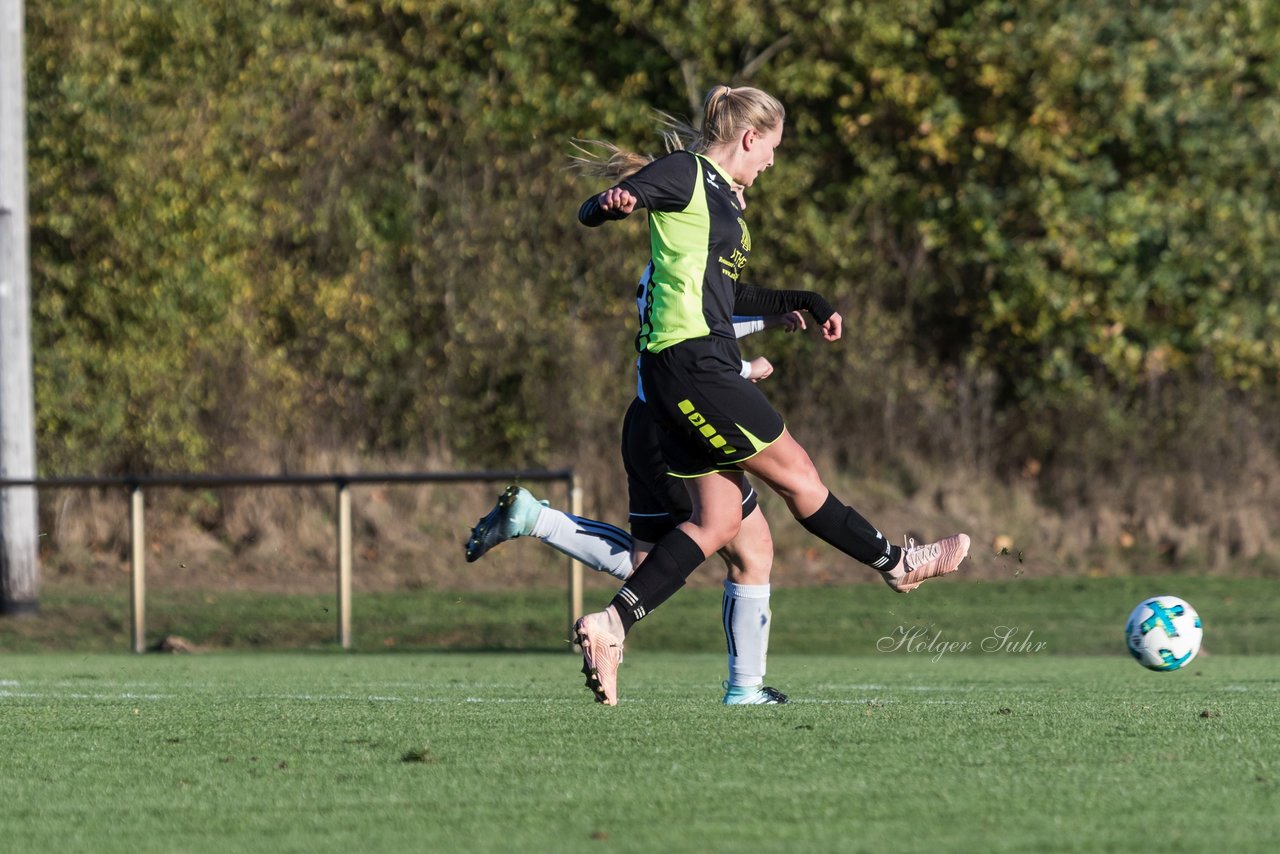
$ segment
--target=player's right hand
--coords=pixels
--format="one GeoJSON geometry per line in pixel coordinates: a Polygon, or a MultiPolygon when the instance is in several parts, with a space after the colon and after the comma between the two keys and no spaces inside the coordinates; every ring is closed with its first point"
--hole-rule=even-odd
{"type": "Polygon", "coordinates": [[[600,194],[598,201],[602,212],[629,214],[634,210],[637,203],[636,197],[628,191],[620,187],[613,187],[600,194]]]}
{"type": "Polygon", "coordinates": [[[754,382],[767,378],[773,373],[773,367],[766,357],[758,357],[749,361],[750,372],[747,378],[754,382]]]}

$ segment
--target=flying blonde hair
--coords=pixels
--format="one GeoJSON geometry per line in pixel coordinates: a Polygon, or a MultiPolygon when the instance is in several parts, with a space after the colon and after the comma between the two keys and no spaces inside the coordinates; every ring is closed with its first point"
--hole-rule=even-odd
{"type": "MultiPolygon", "coordinates": [[[[779,127],[785,121],[785,109],[777,99],[760,89],[719,85],[711,88],[705,96],[701,126],[696,129],[666,113],[654,111],[659,123],[666,153],[683,150],[700,153],[715,145],[732,141],[744,130],[751,129],[767,132],[779,127]]],[[[621,181],[654,160],[654,156],[627,150],[607,141],[574,139],[571,143],[580,154],[570,155],[577,169],[587,175],[621,181]]]]}

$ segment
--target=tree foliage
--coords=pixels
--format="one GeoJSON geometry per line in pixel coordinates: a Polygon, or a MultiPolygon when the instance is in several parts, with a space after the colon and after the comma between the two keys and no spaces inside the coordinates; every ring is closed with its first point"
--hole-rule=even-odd
{"type": "Polygon", "coordinates": [[[1280,227],[1275,206],[1280,147],[1280,28],[1272,5],[1251,0],[1025,2],[922,0],[870,3],[622,0],[300,2],[92,0],[74,4],[26,3],[33,284],[40,454],[45,472],[220,468],[289,461],[315,446],[448,456],[473,464],[550,463],[613,455],[615,424],[630,393],[630,294],[647,246],[640,220],[590,232],[574,224],[576,204],[601,187],[568,171],[571,139],[607,138],[645,152],[661,149],[652,109],[693,117],[705,89],[717,81],[763,86],[788,105],[788,130],[777,164],[751,193],[752,277],[763,284],[817,289],[834,298],[849,319],[851,338],[834,353],[796,338],[752,346],[806,381],[774,387],[779,408],[880,453],[905,441],[927,452],[971,445],[982,420],[989,453],[1047,455],[1055,446],[1053,414],[1127,403],[1163,385],[1207,384],[1273,399],[1280,362],[1280,227]]]}

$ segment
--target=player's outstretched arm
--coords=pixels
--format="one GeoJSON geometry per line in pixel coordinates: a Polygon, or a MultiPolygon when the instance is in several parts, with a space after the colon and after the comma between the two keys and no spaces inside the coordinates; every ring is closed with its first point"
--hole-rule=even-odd
{"type": "Polygon", "coordinates": [[[832,317],[838,313],[820,294],[810,291],[772,289],[751,285],[741,285],[736,289],[734,315],[755,314],[765,316],[802,311],[808,312],[821,327],[826,340],[836,340],[840,334],[842,323],[839,319],[832,322],[832,317]]]}

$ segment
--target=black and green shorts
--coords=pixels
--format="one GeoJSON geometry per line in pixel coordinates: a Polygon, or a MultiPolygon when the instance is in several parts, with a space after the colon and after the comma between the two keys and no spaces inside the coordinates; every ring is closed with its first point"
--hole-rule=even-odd
{"type": "Polygon", "coordinates": [[[641,382],[660,434],[663,454],[672,473],[678,477],[697,477],[723,470],[732,470],[779,439],[785,428],[784,421],[753,382],[741,376],[741,356],[735,339],[710,336],[684,341],[656,353],[644,352],[640,360],[641,382]]]}
{"type": "MultiPolygon", "coordinates": [[[[659,429],[654,423],[650,407],[638,397],[631,404],[623,420],[621,450],[628,483],[630,532],[635,539],[654,544],[679,524],[691,517],[692,505],[685,479],[671,475],[662,450],[659,429]]],[[[742,479],[742,517],[746,519],[757,506],[757,494],[745,475],[742,479]]]]}

